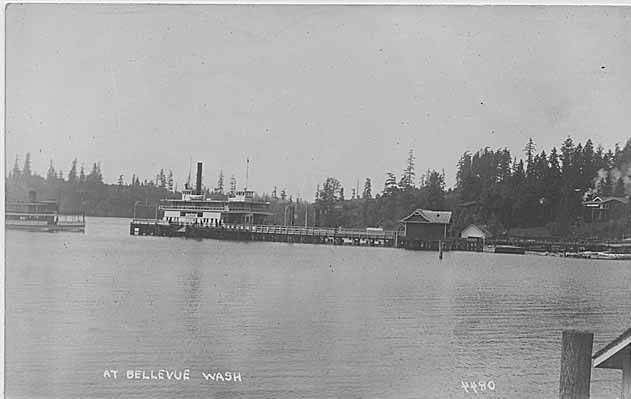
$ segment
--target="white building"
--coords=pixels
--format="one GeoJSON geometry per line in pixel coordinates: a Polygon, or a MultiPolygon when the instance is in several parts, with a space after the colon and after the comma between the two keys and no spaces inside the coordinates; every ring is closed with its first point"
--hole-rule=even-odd
{"type": "Polygon", "coordinates": [[[472,224],[464,229],[461,233],[461,238],[478,238],[484,240],[492,237],[492,234],[483,226],[472,224]]]}

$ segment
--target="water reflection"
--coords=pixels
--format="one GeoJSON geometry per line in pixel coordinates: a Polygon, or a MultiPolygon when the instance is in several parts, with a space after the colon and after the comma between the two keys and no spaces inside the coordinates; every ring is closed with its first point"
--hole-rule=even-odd
{"type": "Polygon", "coordinates": [[[184,284],[184,302],[185,308],[183,314],[183,320],[192,340],[200,336],[200,326],[199,322],[201,305],[200,274],[199,270],[196,268],[184,276],[183,286],[184,284]]]}

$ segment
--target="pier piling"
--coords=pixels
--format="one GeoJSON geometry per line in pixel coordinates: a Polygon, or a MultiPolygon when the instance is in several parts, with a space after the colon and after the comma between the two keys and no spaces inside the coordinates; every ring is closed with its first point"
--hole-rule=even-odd
{"type": "Polygon", "coordinates": [[[592,357],[593,333],[573,330],[567,330],[562,332],[562,345],[559,399],[589,399],[590,395],[590,385],[592,361],[592,357]]]}

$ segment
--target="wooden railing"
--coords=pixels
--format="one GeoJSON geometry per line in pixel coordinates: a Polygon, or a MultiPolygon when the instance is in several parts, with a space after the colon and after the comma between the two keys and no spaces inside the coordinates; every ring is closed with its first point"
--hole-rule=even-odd
{"type": "Polygon", "coordinates": [[[223,224],[219,226],[208,223],[189,223],[181,221],[173,224],[163,220],[149,219],[135,219],[131,222],[135,224],[156,225],[156,224],[165,226],[169,225],[178,226],[193,226],[203,228],[212,228],[232,230],[249,231],[255,233],[289,235],[318,236],[340,237],[352,239],[395,239],[397,231],[374,231],[359,229],[312,227],[289,226],[273,225],[255,225],[233,224],[223,224]]]}

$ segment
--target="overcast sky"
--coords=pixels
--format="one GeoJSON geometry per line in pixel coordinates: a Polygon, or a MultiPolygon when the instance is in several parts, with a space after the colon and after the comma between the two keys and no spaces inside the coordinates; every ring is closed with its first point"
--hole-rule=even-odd
{"type": "Polygon", "coordinates": [[[89,168],[93,162],[101,162],[105,180],[113,183],[120,174],[152,178],[160,168],[172,169],[180,186],[188,174],[190,158],[205,162],[204,184],[214,186],[219,168],[244,183],[246,157],[250,158],[250,188],[269,193],[274,185],[312,200],[316,185],[331,175],[341,180],[348,194],[357,182],[372,177],[375,191],[382,188],[386,170],[401,174],[409,148],[415,149],[418,175],[428,168],[445,169],[449,185],[454,183],[457,160],[464,151],[475,151],[483,147],[507,147],[519,156],[528,137],[533,137],[539,150],[558,145],[569,135],[582,142],[589,137],[608,148],[631,137],[631,9],[627,7],[503,7],[413,6],[252,6],[80,5],[10,4],[7,9],[6,82],[6,153],[8,166],[31,151],[34,170],[44,175],[50,160],[66,174],[75,156],[89,168]]]}

